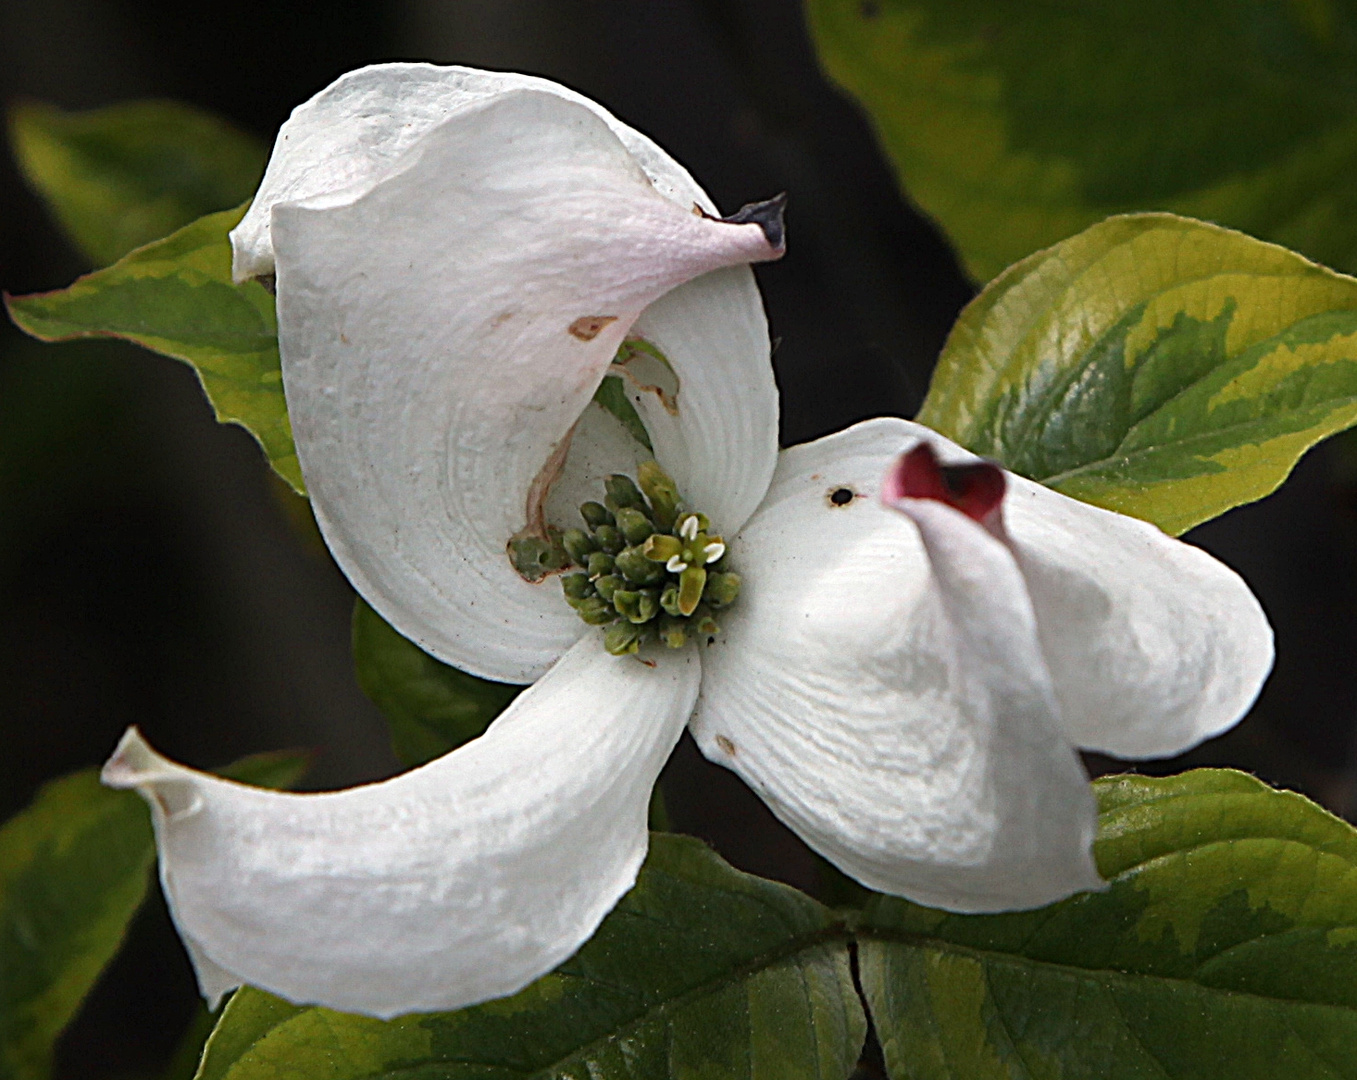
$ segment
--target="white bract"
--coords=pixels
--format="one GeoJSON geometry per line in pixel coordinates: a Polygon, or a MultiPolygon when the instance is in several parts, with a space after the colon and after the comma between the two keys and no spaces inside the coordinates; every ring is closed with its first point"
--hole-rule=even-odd
{"type": "Polygon", "coordinates": [[[1168,755],[1227,729],[1251,703],[1272,661],[1270,628],[1248,588],[1220,562],[1147,526],[1008,475],[1001,527],[931,498],[880,489],[900,454],[927,439],[947,464],[973,457],[913,422],[882,418],[780,453],[766,323],[748,263],[781,255],[780,221],[764,214],[726,222],[685,171],[652,143],[580,96],[537,78],[399,63],[353,72],[298,109],[282,129],[257,199],[233,236],[237,276],[276,275],[281,355],[290,416],[316,516],[334,556],[361,594],[402,633],[442,660],[492,680],[534,682],[480,738],[428,765],[387,781],[339,793],[282,795],[214,778],[162,759],[131,731],[103,772],[108,784],[139,788],[154,809],[165,894],[209,1000],[243,981],[292,999],[383,1016],[464,1005],[513,992],[571,955],[632,883],[647,849],[646,806],[656,776],[686,723],[706,756],[735,771],[811,846],[866,886],[961,912],[1034,907],[1101,884],[1090,855],[1095,805],[1075,748],[1131,757],[1168,755]],[[555,577],[531,584],[511,567],[505,545],[525,530],[578,524],[575,507],[652,455],[591,398],[627,338],[663,353],[672,371],[626,364],[629,391],[662,466],[725,542],[744,588],[712,641],[615,658],[564,603],[555,577]]]}

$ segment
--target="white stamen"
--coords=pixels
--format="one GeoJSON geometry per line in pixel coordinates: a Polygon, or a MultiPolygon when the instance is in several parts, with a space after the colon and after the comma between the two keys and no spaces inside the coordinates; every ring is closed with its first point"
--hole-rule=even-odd
{"type": "Polygon", "coordinates": [[[726,552],[726,547],[724,543],[720,542],[711,542],[704,548],[705,562],[708,564],[718,561],[726,552]]]}
{"type": "Polygon", "coordinates": [[[681,522],[679,533],[682,538],[690,541],[695,539],[699,530],[699,523],[696,515],[689,515],[681,522]]]}
{"type": "Polygon", "coordinates": [[[681,555],[675,555],[670,557],[666,564],[666,568],[669,572],[678,574],[688,569],[688,563],[682,560],[681,555]]]}

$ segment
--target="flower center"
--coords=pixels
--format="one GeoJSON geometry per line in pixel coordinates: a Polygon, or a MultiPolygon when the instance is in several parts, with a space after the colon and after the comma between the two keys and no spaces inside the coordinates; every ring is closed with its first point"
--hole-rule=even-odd
{"type": "Polygon", "coordinates": [[[585,623],[604,627],[604,647],[615,656],[636,653],[644,642],[658,640],[672,648],[681,648],[691,635],[710,636],[720,631],[712,612],[730,606],[739,595],[740,577],[726,568],[726,545],[722,537],[708,534],[708,518],[683,506],[673,481],[652,460],[639,466],[637,481],[616,473],[606,480],[604,502],[586,502],[579,508],[586,529],[570,528],[560,534],[561,547],[578,570],[561,577],[565,599],[585,623]]]}

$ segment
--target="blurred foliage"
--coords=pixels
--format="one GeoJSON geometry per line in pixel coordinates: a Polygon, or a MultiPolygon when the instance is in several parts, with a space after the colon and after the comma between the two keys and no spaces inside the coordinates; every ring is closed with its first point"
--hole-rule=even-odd
{"type": "Polygon", "coordinates": [[[31,807],[0,828],[0,1022],[0,1076],[8,1080],[43,1080],[49,1074],[53,1044],[122,942],[128,924],[144,899],[156,853],[148,812],[137,796],[101,788],[93,770],[47,784],[31,807]]]}
{"type": "Polygon", "coordinates": [[[408,767],[423,764],[480,735],[522,688],[481,679],[437,660],[398,633],[359,597],[353,611],[352,636],[355,667],[359,684],[388,720],[394,752],[408,767]]]}
{"type": "Polygon", "coordinates": [[[1059,5],[1012,4],[997,0],[807,0],[809,20],[825,69],[865,106],[908,194],[946,230],[972,276],[985,282],[1009,265],[1114,213],[1157,209],[1208,219],[1281,243],[1338,269],[1357,270],[1357,189],[1350,181],[1357,164],[1357,8],[1344,0],[1222,0],[1184,5],[1165,0],[1085,0],[1059,5]]]}
{"type": "MultiPolygon", "coordinates": [[[[0,827],[0,1080],[44,1080],[50,1074],[53,1045],[123,941],[128,925],[145,898],[156,851],[149,812],[137,793],[101,788],[96,770],[86,770],[47,784],[28,808],[0,827]]],[[[276,752],[251,756],[221,770],[220,774],[245,783],[277,788],[292,787],[309,765],[309,754],[276,752]]]]}
{"type": "Polygon", "coordinates": [[[44,197],[65,231],[97,267],[112,263],[133,249],[160,238],[209,213],[229,209],[251,197],[263,172],[267,152],[260,142],[213,115],[171,101],[138,101],[72,114],[47,105],[29,104],[13,107],[9,117],[11,145],[27,181],[44,197]]]}
{"type": "Polygon", "coordinates": [[[231,278],[231,251],[227,235],[245,212],[243,207],[202,217],[167,237],[132,252],[113,265],[83,277],[66,289],[5,299],[11,318],[24,330],[45,342],[104,337],[126,339],[192,365],[220,421],[241,424],[259,441],[274,469],[298,491],[304,490],[283,393],[273,298],[258,281],[237,285],[231,278]]]}

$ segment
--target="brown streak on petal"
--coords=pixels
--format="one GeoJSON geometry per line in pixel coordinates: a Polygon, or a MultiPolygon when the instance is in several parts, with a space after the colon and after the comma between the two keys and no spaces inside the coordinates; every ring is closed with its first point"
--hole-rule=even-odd
{"type": "Polygon", "coordinates": [[[725,753],[730,756],[735,756],[737,752],[736,746],[729,738],[724,735],[717,735],[715,740],[719,748],[725,753]]]}
{"type": "Polygon", "coordinates": [[[524,533],[546,538],[547,530],[544,515],[544,504],[551,488],[563,469],[575,431],[575,424],[570,429],[554,450],[530,485],[525,505],[526,525],[520,536],[524,533]]]}
{"type": "Polygon", "coordinates": [[[570,334],[581,341],[589,341],[593,339],[607,326],[616,320],[617,316],[586,316],[577,319],[571,323],[568,329],[570,334]]]}

